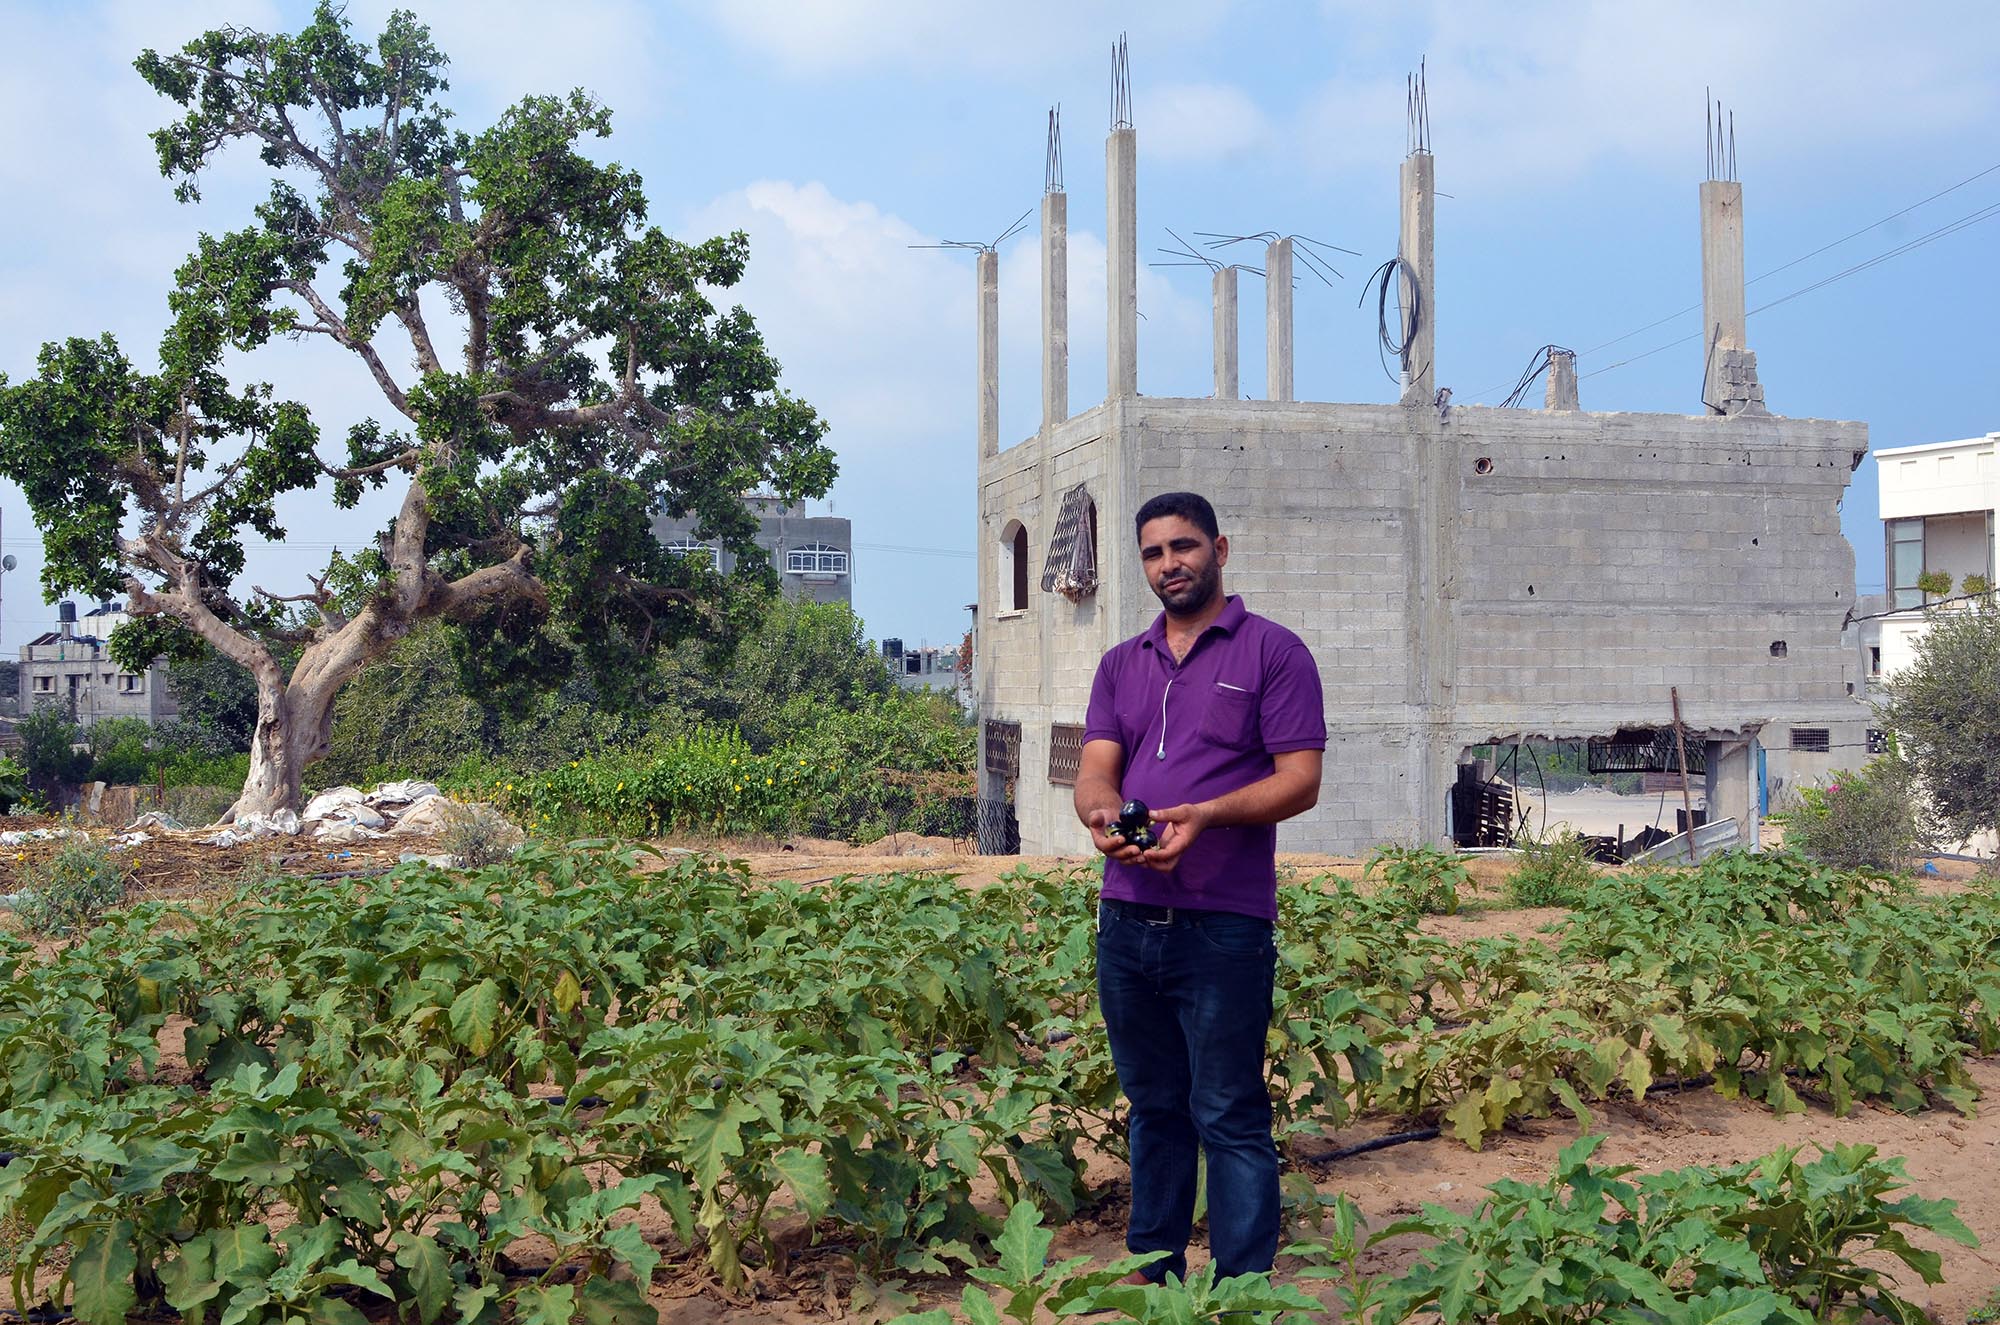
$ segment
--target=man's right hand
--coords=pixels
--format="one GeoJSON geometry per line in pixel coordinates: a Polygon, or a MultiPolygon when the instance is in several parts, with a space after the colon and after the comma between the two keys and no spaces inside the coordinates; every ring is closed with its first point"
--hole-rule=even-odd
{"type": "Polygon", "coordinates": [[[1139,864],[1144,851],[1139,846],[1107,830],[1118,820],[1118,810],[1101,808],[1091,812],[1087,820],[1087,825],[1091,833],[1095,847],[1109,859],[1129,864],[1139,864]]]}

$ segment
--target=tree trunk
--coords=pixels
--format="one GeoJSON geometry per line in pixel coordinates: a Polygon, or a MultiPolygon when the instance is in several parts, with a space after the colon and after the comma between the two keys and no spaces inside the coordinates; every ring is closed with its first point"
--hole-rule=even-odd
{"type": "Polygon", "coordinates": [[[258,722],[251,742],[249,774],[236,802],[221,820],[231,824],[249,815],[302,809],[302,777],[307,766],[326,752],[329,744],[333,702],[340,688],[377,653],[349,648],[330,651],[325,642],[308,647],[295,668],[290,684],[260,684],[258,722]]]}

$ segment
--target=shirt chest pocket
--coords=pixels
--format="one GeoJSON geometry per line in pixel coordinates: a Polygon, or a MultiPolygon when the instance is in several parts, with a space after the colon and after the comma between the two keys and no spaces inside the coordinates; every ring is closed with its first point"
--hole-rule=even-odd
{"type": "Polygon", "coordinates": [[[1253,691],[1218,681],[1208,689],[1199,729],[1204,741],[1231,749],[1248,749],[1260,743],[1260,731],[1258,697],[1253,691]]]}

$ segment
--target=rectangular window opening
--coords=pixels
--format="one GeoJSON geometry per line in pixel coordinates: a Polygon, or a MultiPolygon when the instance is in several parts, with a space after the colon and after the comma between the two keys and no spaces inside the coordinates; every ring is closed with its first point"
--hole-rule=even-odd
{"type": "Polygon", "coordinates": [[[1830,751],[1830,730],[1826,728],[1791,728],[1790,733],[1790,747],[1793,751],[1826,753],[1830,751]]]}
{"type": "Polygon", "coordinates": [[[1084,729],[1081,725],[1063,724],[1052,724],[1050,730],[1048,780],[1053,785],[1074,787],[1079,774],[1084,729]]]}

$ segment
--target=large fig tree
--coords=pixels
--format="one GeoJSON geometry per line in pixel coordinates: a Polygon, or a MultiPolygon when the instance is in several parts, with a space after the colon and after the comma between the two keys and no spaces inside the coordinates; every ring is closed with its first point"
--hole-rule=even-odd
{"type": "Polygon", "coordinates": [[[814,411],[778,388],[779,371],[748,313],[713,301],[742,276],[748,248],[742,233],[689,244],[648,225],[639,176],[590,159],[583,142],[609,134],[609,113],[582,92],[522,100],[481,133],[460,131],[442,102],[446,61],[416,18],[399,11],[371,47],[325,2],[298,35],[212,30],[174,54],[143,53],[135,67],[180,113],[154,136],[162,171],[183,201],[198,199],[203,169],[230,148],[254,148],[273,180],[245,228],[200,239],[175,276],[156,366],[137,366],[109,336],[46,344],[31,379],[0,386],[0,471],[23,487],[45,542],[47,592],[126,593],[137,619],[112,645],[127,666],[201,639],[255,677],[259,706],[248,779],[230,817],[297,806],[304,768],[325,749],[336,692],[424,618],[449,620],[463,669],[491,692],[593,666],[607,695],[659,646],[736,621],[773,578],[740,495],[756,487],[794,498],[824,494],[836,471],[814,411]],[[311,411],[262,384],[237,384],[226,369],[276,337],[320,343],[363,364],[381,399],[353,409],[342,446],[327,447],[311,411]],[[246,539],[285,540],[278,503],[290,493],[288,523],[355,547],[297,586],[243,586],[246,539]],[[661,546],[651,524],[658,512],[697,516],[705,533],[739,554],[732,576],[661,546]],[[396,514],[378,530],[353,511],[372,487],[396,514]]]}

